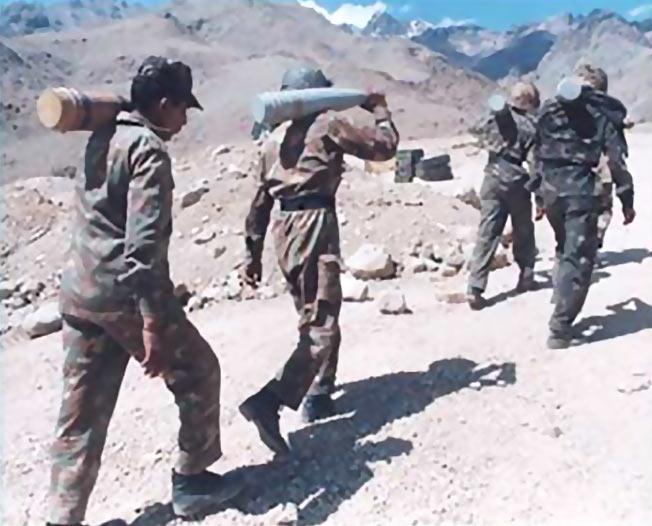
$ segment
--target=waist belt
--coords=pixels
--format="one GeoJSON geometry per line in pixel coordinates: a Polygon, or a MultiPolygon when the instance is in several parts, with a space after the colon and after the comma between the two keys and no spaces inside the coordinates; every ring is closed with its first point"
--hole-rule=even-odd
{"type": "Polygon", "coordinates": [[[316,209],[335,209],[335,199],[333,196],[317,195],[303,195],[303,196],[280,198],[280,206],[282,211],[287,212],[291,212],[316,209]]]}

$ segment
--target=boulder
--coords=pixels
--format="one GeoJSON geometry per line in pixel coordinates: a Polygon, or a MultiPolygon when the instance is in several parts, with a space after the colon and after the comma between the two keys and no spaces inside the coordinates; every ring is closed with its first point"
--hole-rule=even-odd
{"type": "Polygon", "coordinates": [[[359,302],[365,301],[369,299],[369,287],[364,281],[356,279],[355,277],[349,274],[345,274],[341,276],[342,295],[344,301],[359,302]]]}
{"type": "Polygon", "coordinates": [[[181,208],[187,208],[194,205],[198,203],[203,195],[208,191],[206,188],[201,187],[189,191],[182,195],[181,200],[181,208]]]}
{"type": "Polygon", "coordinates": [[[396,276],[396,265],[391,256],[384,248],[378,245],[368,244],[363,244],[355,254],[348,259],[346,263],[353,276],[359,279],[367,280],[376,279],[387,279],[396,276]]]}
{"type": "Polygon", "coordinates": [[[400,289],[396,288],[384,292],[377,301],[379,310],[382,314],[391,315],[411,314],[412,312],[407,305],[406,299],[403,293],[400,289]]]}
{"type": "Polygon", "coordinates": [[[35,338],[53,333],[62,329],[62,320],[59,308],[58,302],[51,302],[42,306],[34,312],[26,316],[22,323],[22,328],[30,338],[35,338]]]}

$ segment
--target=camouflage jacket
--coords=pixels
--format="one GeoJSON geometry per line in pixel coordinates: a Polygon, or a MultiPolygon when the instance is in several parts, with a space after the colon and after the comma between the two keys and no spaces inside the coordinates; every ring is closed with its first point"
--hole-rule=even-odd
{"type": "Polygon", "coordinates": [[[479,122],[468,131],[476,138],[478,147],[488,150],[488,160],[485,170],[486,176],[502,186],[507,186],[517,183],[524,184],[528,179],[528,172],[523,165],[526,161],[530,164],[532,160],[531,154],[536,132],[534,116],[514,108],[509,108],[508,110],[497,114],[493,114],[479,122]]]}
{"type": "Polygon", "coordinates": [[[295,121],[278,126],[263,142],[259,154],[257,173],[258,186],[245,222],[247,260],[252,261],[260,260],[265,236],[275,199],[293,198],[317,195],[334,200],[344,169],[343,157],[345,153],[367,160],[385,161],[391,159],[396,153],[399,136],[388,109],[384,107],[376,107],[374,111],[375,127],[358,127],[352,124],[349,119],[334,112],[326,112],[309,121],[295,121]]]}
{"type": "Polygon", "coordinates": [[[94,132],[87,142],[84,173],[76,182],[76,216],[70,253],[61,283],[61,312],[88,318],[111,318],[124,311],[131,311],[163,319],[172,307],[177,307],[173,300],[173,286],[169,276],[168,248],[172,227],[171,209],[174,184],[171,167],[171,160],[164,141],[153,126],[137,113],[119,115],[116,124],[94,132]]]}
{"type": "Polygon", "coordinates": [[[541,199],[549,201],[557,197],[584,197],[598,195],[600,186],[596,173],[602,161],[607,166],[616,186],[618,195],[624,207],[633,208],[633,181],[626,164],[627,146],[624,135],[624,119],[627,111],[620,101],[590,88],[584,88],[583,95],[576,101],[567,104],[554,98],[546,102],[539,113],[535,149],[535,180],[532,185],[539,188],[537,192],[541,199]]]}

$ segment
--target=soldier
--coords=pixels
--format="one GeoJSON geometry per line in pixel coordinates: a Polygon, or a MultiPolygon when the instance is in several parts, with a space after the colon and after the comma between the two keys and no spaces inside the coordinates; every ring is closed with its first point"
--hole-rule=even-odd
{"type": "MultiPolygon", "coordinates": [[[[597,192],[600,197],[600,204],[601,212],[598,218],[598,250],[603,248],[605,235],[613,216],[613,180],[607,163],[601,162],[596,171],[597,175],[597,192]]],[[[582,81],[589,85],[594,89],[607,94],[608,86],[608,78],[604,70],[595,67],[589,64],[581,64],[576,68],[575,73],[582,81]]],[[[624,155],[628,156],[628,148],[625,136],[621,131],[621,139],[623,146],[624,155]]],[[[623,122],[623,128],[630,126],[623,122]]]]}
{"type": "MultiPolygon", "coordinates": [[[[262,441],[276,454],[285,454],[289,449],[279,430],[279,409],[284,406],[297,410],[306,395],[302,413],[305,420],[312,421],[332,414],[334,410],[331,395],[333,391],[341,337],[338,319],[341,305],[339,228],[334,199],[344,170],[343,154],[347,153],[366,160],[385,161],[394,157],[399,137],[383,95],[372,93],[362,107],[375,116],[375,127],[356,127],[347,119],[332,112],[325,112],[283,124],[276,128],[263,143],[258,168],[259,184],[246,219],[246,263],[243,274],[245,281],[254,287],[260,281],[262,272],[261,260],[264,240],[275,200],[280,201],[280,212],[272,225],[279,265],[287,282],[299,316],[299,337],[297,345],[282,369],[259,391],[243,402],[240,407],[242,414],[257,426],[262,441]]],[[[281,89],[301,89],[327,87],[333,85],[320,70],[302,67],[288,70],[283,78],[281,89]]]]}
{"type": "Polygon", "coordinates": [[[80,525],[84,518],[89,498],[96,481],[108,428],[129,358],[138,360],[148,377],[162,377],[179,407],[178,459],[172,473],[172,506],[177,515],[188,518],[202,513],[206,508],[234,497],[242,487],[241,481],[205,470],[221,456],[220,429],[220,363],[209,345],[191,323],[173,294],[173,285],[169,277],[168,248],[172,228],[171,209],[174,184],[166,143],[185,126],[187,108],[202,108],[192,92],[192,76],[189,66],[160,57],[147,57],[130,85],[134,112],[120,114],[114,123],[92,133],[86,148],[84,175],[76,182],[77,214],[69,260],[62,281],[60,302],[63,319],[63,342],[66,355],[63,370],[63,394],[52,453],[50,525],[80,525]]]}
{"type": "Polygon", "coordinates": [[[635,219],[633,182],[625,161],[626,146],[621,138],[626,109],[619,101],[594,88],[579,77],[576,82],[582,84],[580,96],[568,100],[559,96],[546,102],[539,113],[535,151],[535,183],[531,188],[537,188],[538,198],[554,231],[556,240],[556,268],[553,272],[553,300],[555,307],[549,323],[550,333],[547,344],[550,349],[562,349],[570,346],[574,339],[572,326],[583,306],[589,289],[598,245],[598,216],[600,212],[600,199],[595,192],[597,177],[595,171],[602,159],[607,164],[617,188],[617,194],[622,204],[625,225],[630,224],[635,219]]]}
{"type": "Polygon", "coordinates": [[[487,285],[490,267],[508,218],[511,217],[514,258],[521,270],[516,288],[518,292],[525,292],[534,288],[535,239],[532,217],[532,200],[530,192],[524,187],[529,178],[523,163],[529,158],[535,137],[535,118],[531,115],[540,105],[539,92],[534,84],[519,82],[513,86],[509,103],[503,111],[493,114],[479,125],[471,129],[482,147],[486,148],[489,152],[481,193],[481,216],[477,241],[471,261],[467,300],[472,309],[477,310],[486,306],[486,300],[482,297],[487,285]]]}

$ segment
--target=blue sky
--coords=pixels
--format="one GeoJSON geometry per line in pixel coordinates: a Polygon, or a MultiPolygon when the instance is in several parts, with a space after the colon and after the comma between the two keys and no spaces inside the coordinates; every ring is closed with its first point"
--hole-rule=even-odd
{"type": "MultiPolygon", "coordinates": [[[[300,0],[304,2],[314,2],[332,14],[338,10],[345,15],[352,10],[359,17],[374,10],[368,6],[384,5],[390,13],[398,18],[407,19],[421,18],[437,24],[443,20],[448,22],[473,21],[479,25],[494,29],[506,29],[512,26],[539,20],[563,12],[570,12],[574,14],[585,14],[596,8],[608,9],[617,12],[630,19],[652,18],[652,0],[476,0],[300,0]]],[[[164,3],[160,0],[135,0],[145,4],[164,3]]],[[[0,0],[0,6],[7,4],[11,0],[0,0]]],[[[285,3],[294,0],[275,0],[285,3]]],[[[46,4],[58,0],[45,0],[46,4]]],[[[212,0],[218,2],[224,0],[212,0]]]]}
{"type": "MultiPolygon", "coordinates": [[[[563,12],[570,12],[574,14],[585,14],[596,8],[608,9],[617,12],[630,19],[652,18],[652,0],[493,0],[382,0],[390,13],[400,18],[408,19],[419,18],[435,23],[448,19],[456,21],[473,20],[479,25],[495,29],[506,29],[512,26],[539,20],[563,12]]],[[[378,0],[314,0],[320,5],[332,13],[344,4],[359,5],[372,5],[378,0]]]]}

